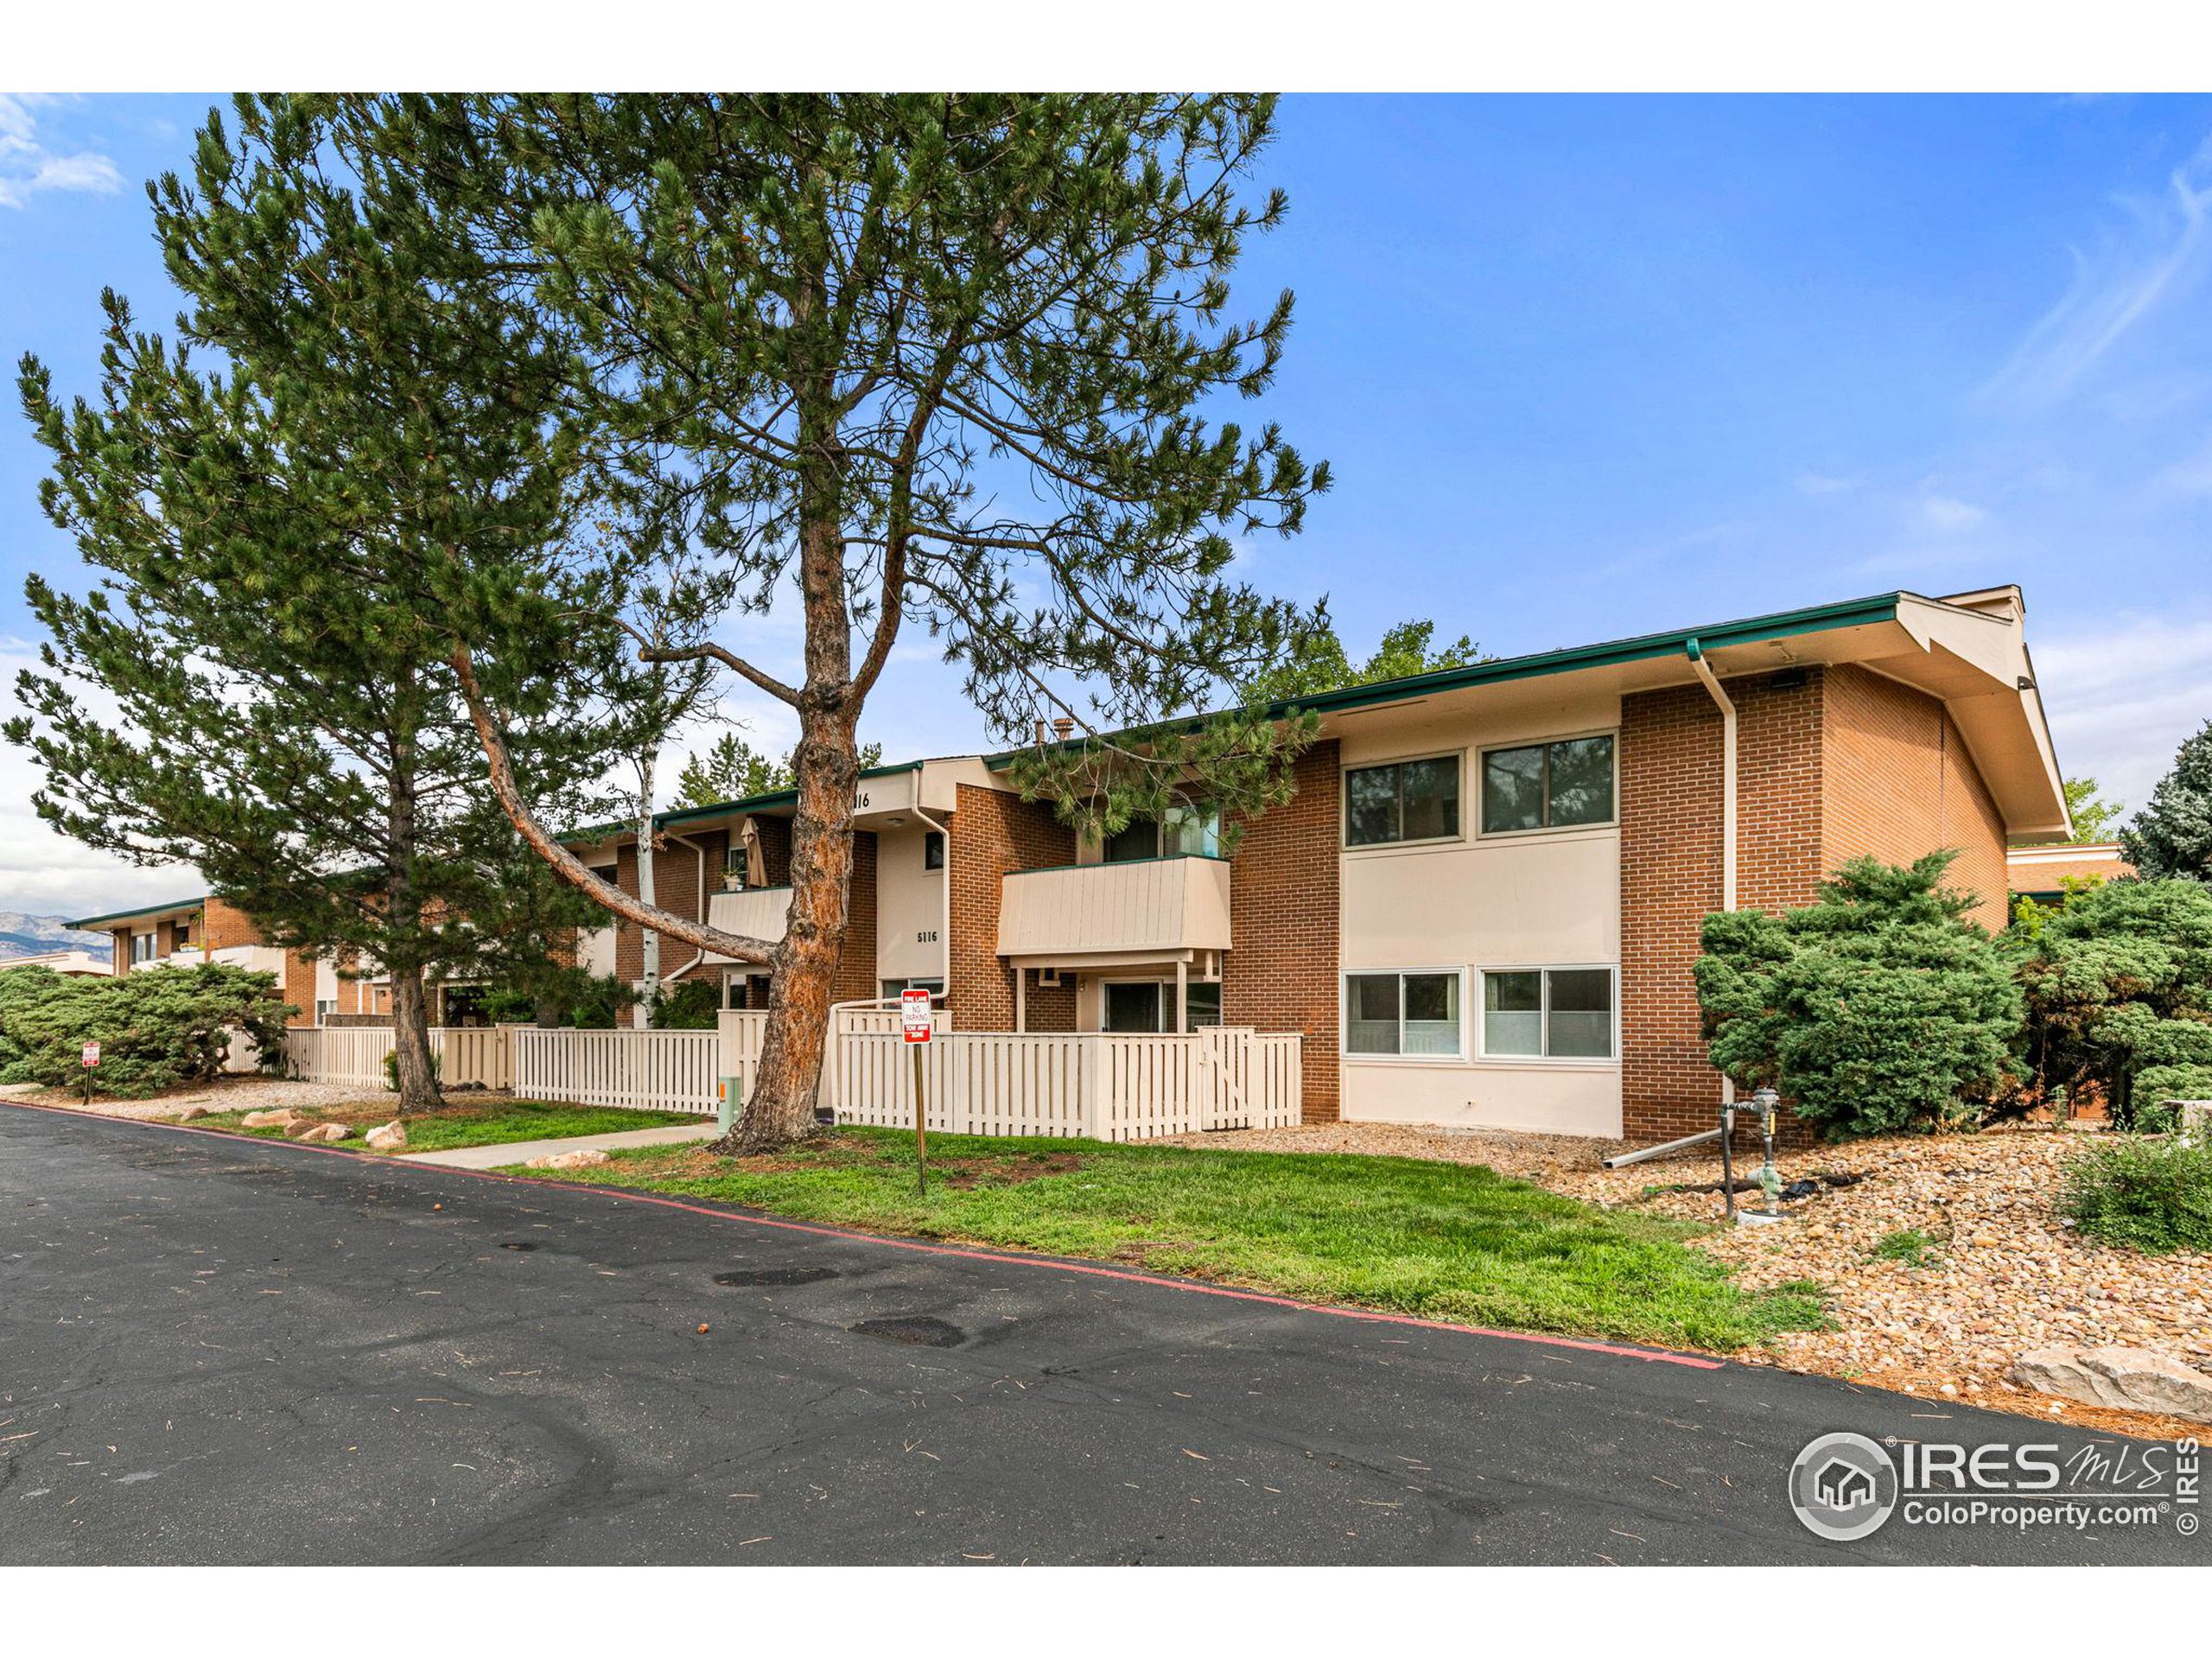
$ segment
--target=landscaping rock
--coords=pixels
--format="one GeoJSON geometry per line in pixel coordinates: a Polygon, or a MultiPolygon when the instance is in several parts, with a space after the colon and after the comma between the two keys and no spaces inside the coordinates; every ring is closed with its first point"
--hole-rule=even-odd
{"type": "Polygon", "coordinates": [[[308,1121],[291,1108],[287,1107],[283,1109],[248,1112],[241,1120],[242,1127],[249,1128],[276,1127],[289,1130],[299,1124],[308,1121]]]}
{"type": "Polygon", "coordinates": [[[529,1161],[526,1167],[550,1169],[569,1169],[586,1167],[610,1162],[607,1152],[594,1147],[543,1156],[529,1161]]]}
{"type": "Polygon", "coordinates": [[[199,1105],[188,1105],[163,1114],[165,1121],[178,1122],[188,1122],[210,1115],[208,1109],[199,1105]]]}
{"type": "Polygon", "coordinates": [[[369,1129],[365,1139],[365,1145],[372,1150],[385,1151],[403,1147],[409,1143],[404,1124],[399,1119],[369,1129]]]}
{"type": "Polygon", "coordinates": [[[351,1133],[349,1127],[342,1123],[328,1122],[313,1125],[294,1132],[291,1138],[301,1142],[334,1142],[346,1140],[351,1133]]]}
{"type": "Polygon", "coordinates": [[[2212,1423],[2212,1378],[2170,1357],[2144,1350],[2108,1346],[2084,1351],[2050,1347],[2024,1353],[2012,1370],[2013,1379],[2022,1386],[2091,1404],[2162,1414],[2212,1423]]]}

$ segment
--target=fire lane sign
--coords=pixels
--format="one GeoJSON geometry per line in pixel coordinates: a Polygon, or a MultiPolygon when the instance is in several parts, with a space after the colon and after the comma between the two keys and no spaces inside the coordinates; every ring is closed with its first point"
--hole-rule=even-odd
{"type": "Polygon", "coordinates": [[[100,1063],[101,1046],[98,1041],[88,1041],[83,1044],[81,1052],[81,1065],[87,1068],[96,1067],[100,1063]]]}
{"type": "Polygon", "coordinates": [[[900,997],[901,1033],[905,1042],[911,1044],[925,1044],[931,1041],[932,1029],[930,991],[919,988],[909,988],[903,991],[900,997]]]}

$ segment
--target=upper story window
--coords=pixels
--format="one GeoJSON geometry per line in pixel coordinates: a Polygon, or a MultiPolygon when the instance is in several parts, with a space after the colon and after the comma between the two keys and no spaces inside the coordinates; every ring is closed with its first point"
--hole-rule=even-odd
{"type": "Polygon", "coordinates": [[[189,923],[179,923],[175,929],[175,947],[180,950],[191,948],[193,930],[189,923]]]}
{"type": "Polygon", "coordinates": [[[941,831],[930,830],[925,833],[923,840],[923,865],[925,871],[942,870],[945,865],[945,836],[941,831]]]}
{"type": "Polygon", "coordinates": [[[130,942],[130,960],[134,966],[151,962],[155,957],[156,939],[153,932],[132,934],[130,942]]]}
{"type": "Polygon", "coordinates": [[[1611,735],[1596,735],[1485,752],[1482,758],[1482,830],[1486,834],[1610,823],[1615,817],[1614,741],[1611,735]]]}
{"type": "Polygon", "coordinates": [[[1448,755],[1352,770],[1345,777],[1345,840],[1348,846],[1365,846],[1458,837],[1460,831],[1460,782],[1459,757],[1448,755]]]}
{"type": "Polygon", "coordinates": [[[1105,838],[1103,857],[1104,862],[1120,862],[1178,855],[1217,856],[1219,849],[1219,821],[1217,810],[1211,805],[1172,806],[1158,818],[1135,817],[1122,830],[1105,838]]]}

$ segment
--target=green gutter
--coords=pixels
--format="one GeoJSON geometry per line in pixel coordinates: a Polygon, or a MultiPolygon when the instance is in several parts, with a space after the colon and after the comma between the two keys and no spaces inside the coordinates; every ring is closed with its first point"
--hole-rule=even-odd
{"type": "MultiPolygon", "coordinates": [[[[658,813],[652,819],[657,829],[705,818],[797,805],[798,790],[792,788],[691,808],[658,813]]],[[[568,831],[558,838],[564,842],[590,841],[634,831],[635,820],[623,821],[568,831]]],[[[864,769],[857,776],[861,780],[899,775],[918,770],[926,762],[919,760],[864,769]]]]}
{"type": "MultiPolygon", "coordinates": [[[[1262,712],[1274,720],[1301,711],[1332,713],[1484,685],[1670,657],[1765,641],[1802,634],[1894,620],[1904,594],[1892,593],[1804,609],[1563,650],[1500,659],[1271,702],[1262,712]]],[[[986,765],[1001,771],[1033,749],[1027,747],[986,757],[986,765]]],[[[1058,747],[1080,747],[1084,740],[1075,739],[1058,747]]]]}
{"type": "Polygon", "coordinates": [[[203,906],[207,896],[203,894],[192,899],[146,906],[75,920],[67,920],[64,925],[71,929],[91,931],[112,924],[149,916],[154,916],[203,906]]]}
{"type": "MultiPolygon", "coordinates": [[[[1719,649],[1810,633],[1895,620],[1905,594],[1894,592],[1777,613],[1467,665],[1270,702],[1262,712],[1268,719],[1281,719],[1298,712],[1333,713],[1469,688],[1687,654],[1693,658],[1719,649]]],[[[795,805],[796,790],[786,791],[657,815],[652,822],[659,828],[718,816],[795,805]]],[[[580,841],[623,834],[634,825],[624,823],[569,833],[563,841],[580,841]]],[[[990,769],[1002,771],[1033,749],[1028,746],[982,757],[990,769]]],[[[859,774],[863,779],[914,771],[925,763],[918,760],[869,769],[859,774]]],[[[1162,721],[1137,731],[1194,727],[1205,716],[1162,721]]],[[[1077,737],[1054,747],[1079,749],[1087,740],[1077,737]]]]}

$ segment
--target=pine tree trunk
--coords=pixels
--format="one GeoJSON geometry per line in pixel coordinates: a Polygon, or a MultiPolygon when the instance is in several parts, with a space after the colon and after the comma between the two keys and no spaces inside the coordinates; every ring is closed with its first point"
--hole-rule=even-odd
{"type": "Polygon", "coordinates": [[[795,757],[798,798],[793,828],[791,880],[793,892],[787,928],[772,961],[769,1013],[757,1080],[735,1131],[715,1148],[729,1155],[772,1150],[810,1135],[830,1024],[835,975],[847,929],[853,849],[850,810],[859,766],[851,728],[825,720],[823,731],[803,736],[795,757]]]}
{"type": "MultiPolygon", "coordinates": [[[[417,849],[416,749],[410,730],[396,732],[391,741],[387,817],[389,864],[385,919],[387,938],[402,943],[410,956],[418,945],[423,925],[423,902],[408,873],[417,849]]],[[[410,963],[387,962],[392,1000],[394,1071],[400,1116],[436,1109],[444,1103],[431,1059],[422,966],[419,958],[410,963]]],[[[411,706],[412,681],[404,680],[394,700],[396,709],[411,706]]]]}
{"type": "Polygon", "coordinates": [[[394,1037],[395,1078],[399,1096],[397,1111],[400,1116],[435,1109],[443,1103],[440,1084],[434,1069],[428,1033],[427,1003],[420,969],[409,972],[392,971],[391,977],[394,1037]]]}

